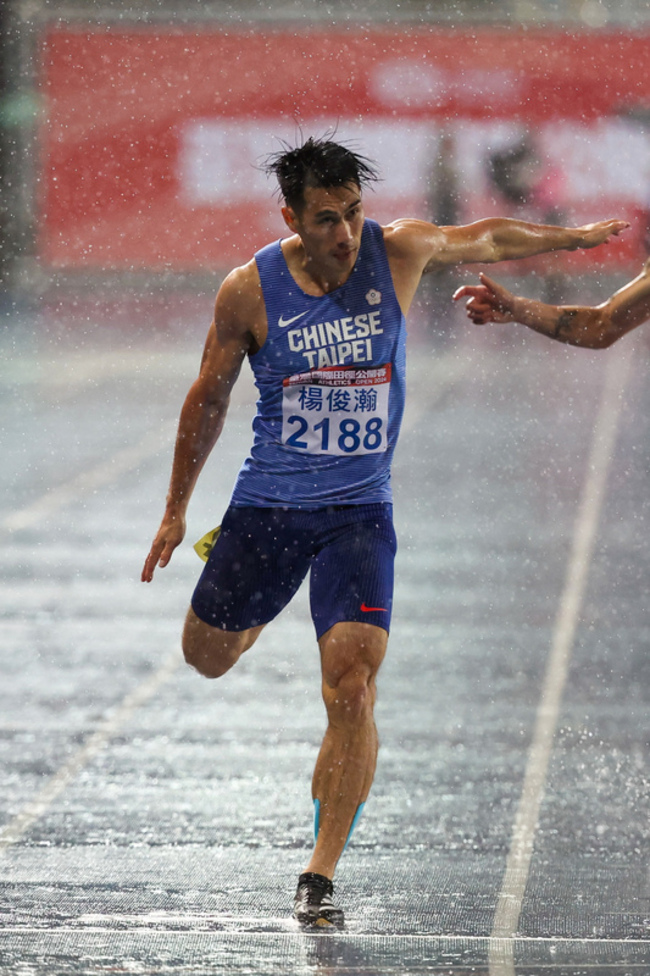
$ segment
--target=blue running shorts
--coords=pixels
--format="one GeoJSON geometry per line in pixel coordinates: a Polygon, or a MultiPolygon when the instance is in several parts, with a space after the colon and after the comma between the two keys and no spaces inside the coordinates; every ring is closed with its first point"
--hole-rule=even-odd
{"type": "Polygon", "coordinates": [[[221,531],[192,597],[192,607],[198,618],[211,626],[230,631],[239,631],[268,623],[287,605],[310,570],[310,601],[312,617],[318,639],[337,622],[350,621],[370,623],[389,631],[393,599],[394,561],[397,546],[390,503],[337,506],[313,511],[283,508],[230,507],[224,516],[221,531]]]}

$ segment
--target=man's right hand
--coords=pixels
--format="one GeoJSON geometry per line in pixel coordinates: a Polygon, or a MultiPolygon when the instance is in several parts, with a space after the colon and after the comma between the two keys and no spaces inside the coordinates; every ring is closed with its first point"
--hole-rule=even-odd
{"type": "Polygon", "coordinates": [[[165,515],[144,564],[141,576],[141,582],[151,582],[156,567],[164,568],[168,564],[175,549],[183,541],[186,530],[185,519],[181,516],[176,516],[165,515]]]}

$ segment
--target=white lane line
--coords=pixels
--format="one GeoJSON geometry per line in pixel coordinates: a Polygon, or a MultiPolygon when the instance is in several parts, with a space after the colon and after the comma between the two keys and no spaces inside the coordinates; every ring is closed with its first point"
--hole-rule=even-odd
{"type": "Polygon", "coordinates": [[[180,652],[172,652],[159,668],[137,686],[134,690],[127,694],[118,708],[88,739],[84,744],[49,780],[39,792],[0,832],[0,854],[20,839],[34,822],[45,813],[57,797],[143,704],[155,695],[163,684],[167,681],[179,666],[181,659],[180,652]]]}
{"type": "MultiPolygon", "coordinates": [[[[43,815],[56,798],[79,772],[104,746],[140,705],[151,697],[179,665],[179,656],[177,652],[168,658],[159,669],[126,696],[118,709],[52,777],[33,799],[0,831],[0,853],[19,840],[34,822],[43,815]]],[[[119,451],[113,456],[49,492],[31,504],[11,514],[0,523],[0,529],[10,532],[32,526],[75,500],[82,495],[111,483],[168,445],[171,432],[176,429],[177,420],[172,423],[167,421],[157,431],[149,432],[137,443],[119,451]]]]}
{"type": "Polygon", "coordinates": [[[148,433],[137,443],[121,450],[108,459],[81,473],[69,481],[51,490],[29,505],[6,516],[0,523],[0,529],[10,532],[30,527],[74,501],[80,496],[109,484],[136,467],[147,458],[157,453],[170,444],[170,438],[178,425],[176,418],[173,422],[167,421],[158,430],[148,433]]]}
{"type": "MultiPolygon", "coordinates": [[[[180,923],[194,922],[194,927],[181,929],[175,919],[172,924],[170,912],[170,928],[165,928],[158,919],[150,926],[145,923],[129,925],[134,916],[106,915],[106,923],[89,925],[65,924],[48,926],[20,925],[2,925],[2,936],[44,937],[48,942],[54,936],[72,936],[80,942],[94,935],[110,935],[116,939],[131,938],[141,935],[152,940],[200,939],[202,943],[213,939],[253,938],[260,940],[283,938],[296,939],[302,945],[307,938],[322,942],[323,933],[298,931],[292,919],[286,917],[242,916],[225,915],[217,913],[213,915],[181,916],[180,923]],[[218,923],[231,922],[233,927],[227,929],[200,927],[207,919],[218,923]],[[114,918],[116,926],[105,924],[114,918]],[[244,924],[257,926],[257,928],[243,928],[244,924]],[[276,929],[270,930],[268,924],[278,925],[276,929]]],[[[610,961],[605,966],[614,974],[616,970],[625,971],[644,966],[642,976],[648,976],[647,960],[634,961],[630,956],[644,952],[646,943],[625,938],[597,938],[528,937],[516,939],[517,946],[523,950],[538,946],[566,948],[576,947],[589,950],[587,959],[576,965],[576,972],[587,974],[591,967],[602,973],[603,964],[595,954],[600,947],[622,947],[625,963],[610,961]]],[[[379,943],[444,944],[450,948],[471,945],[476,948],[483,948],[490,941],[486,936],[406,933],[400,934],[373,933],[339,930],[336,934],[337,943],[345,941],[358,945],[367,941],[373,945],[379,943]]],[[[352,970],[336,968],[336,972],[356,976],[364,971],[356,967],[352,970]]],[[[563,972],[568,972],[568,965],[548,964],[549,974],[559,969],[563,972]]],[[[452,973],[453,963],[448,962],[449,969],[444,971],[452,973]]],[[[370,972],[374,975],[379,971],[374,967],[370,972]]],[[[472,971],[464,966],[462,973],[472,971]]],[[[404,976],[403,966],[398,972],[404,976]]],[[[380,962],[382,973],[386,972],[380,962]]]]}
{"type": "Polygon", "coordinates": [[[505,946],[499,940],[515,938],[528,877],[539,810],[543,794],[561,700],[566,681],[573,642],[581,610],[609,469],[612,462],[626,383],[632,356],[632,344],[625,344],[615,350],[608,362],[598,416],[595,422],[584,484],[573,535],[572,545],[565,582],[554,627],[551,650],[547,664],[522,791],[513,829],[506,867],[491,932],[492,948],[489,972],[507,976],[514,976],[514,960],[508,957],[508,948],[512,951],[512,940],[505,946]]]}

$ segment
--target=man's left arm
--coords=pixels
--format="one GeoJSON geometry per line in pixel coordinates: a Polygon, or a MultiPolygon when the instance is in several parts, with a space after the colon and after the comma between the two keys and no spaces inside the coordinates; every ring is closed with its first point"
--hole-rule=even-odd
{"type": "Polygon", "coordinates": [[[474,263],[489,263],[523,258],[555,250],[571,250],[594,247],[607,241],[630,225],[624,220],[607,220],[572,229],[550,225],[542,225],[506,218],[490,218],[467,225],[443,227],[412,218],[401,218],[384,227],[384,238],[396,292],[403,312],[407,312],[423,274],[454,265],[474,263]]]}
{"type": "Polygon", "coordinates": [[[606,242],[630,225],[627,221],[615,219],[605,220],[574,228],[537,224],[506,218],[488,218],[465,226],[436,228],[439,233],[431,239],[431,255],[425,267],[425,271],[448,265],[474,263],[493,263],[501,261],[521,259],[552,251],[565,250],[590,249],[606,242]]]}

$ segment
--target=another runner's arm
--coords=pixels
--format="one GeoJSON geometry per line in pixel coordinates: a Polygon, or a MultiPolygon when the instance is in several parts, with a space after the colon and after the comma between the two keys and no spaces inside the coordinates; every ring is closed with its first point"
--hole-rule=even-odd
{"type": "Polygon", "coordinates": [[[453,296],[455,300],[465,297],[468,315],[477,325],[492,322],[519,322],[540,333],[562,342],[577,346],[594,349],[606,348],[650,318],[650,259],[639,275],[598,306],[557,306],[515,295],[485,275],[480,274],[481,285],[460,287],[453,296]]]}
{"type": "Polygon", "coordinates": [[[252,337],[244,323],[246,286],[244,269],[238,269],[226,279],[219,292],[215,306],[215,316],[209,330],[202,358],[199,375],[188,391],[181,412],[175,446],[171,477],[168,491],[164,516],[144,565],[141,579],[147,583],[152,579],[156,566],[163,567],[167,565],[174,550],[184,539],[186,510],[198,477],[223,428],[232,388],[239,374],[242,362],[251,347],[252,337]]]}

